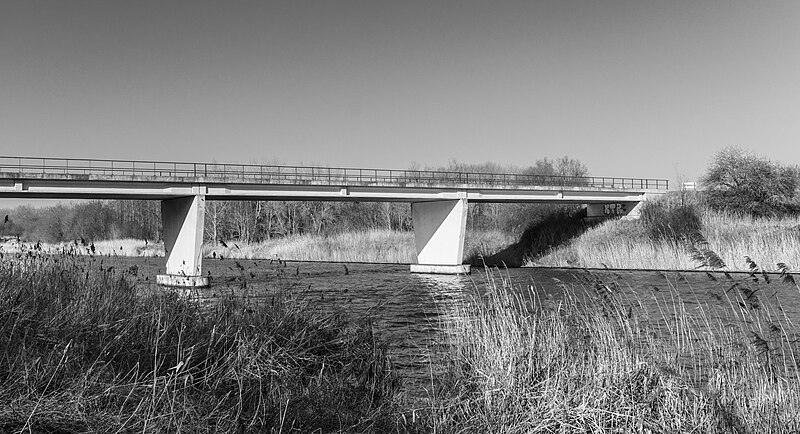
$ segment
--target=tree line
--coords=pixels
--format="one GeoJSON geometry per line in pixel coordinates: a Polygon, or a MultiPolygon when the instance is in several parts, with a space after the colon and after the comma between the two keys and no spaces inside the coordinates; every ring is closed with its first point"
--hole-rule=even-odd
{"type": "MultiPolygon", "coordinates": [[[[237,240],[247,243],[300,234],[321,234],[378,229],[406,231],[413,229],[410,204],[406,203],[373,202],[274,201],[207,201],[205,212],[205,236],[207,240],[237,240]]],[[[2,227],[2,236],[17,236],[27,241],[57,242],[83,239],[90,240],[127,238],[157,240],[162,239],[162,232],[159,201],[137,200],[93,200],[74,204],[43,207],[23,206],[0,212],[11,217],[2,227]]],[[[553,205],[519,204],[473,204],[468,205],[467,225],[470,230],[496,230],[519,234],[532,221],[548,213],[553,205]]],[[[501,165],[490,162],[478,164],[451,162],[447,166],[427,169],[431,170],[486,173],[499,173],[577,177],[589,175],[586,166],[579,161],[565,156],[557,159],[544,158],[527,167],[501,165]]]]}

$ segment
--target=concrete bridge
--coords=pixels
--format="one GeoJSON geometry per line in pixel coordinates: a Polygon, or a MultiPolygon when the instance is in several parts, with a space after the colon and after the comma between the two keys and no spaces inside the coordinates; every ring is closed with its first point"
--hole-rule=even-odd
{"type": "Polygon", "coordinates": [[[195,163],[18,157],[0,157],[0,198],[125,199],[143,199],[160,200],[166,256],[166,275],[157,277],[160,283],[185,286],[203,286],[209,283],[202,275],[202,252],[205,200],[267,200],[392,201],[411,203],[418,263],[411,266],[411,272],[463,273],[469,271],[469,266],[462,264],[467,202],[543,203],[587,204],[589,217],[635,214],[637,205],[653,195],[664,194],[668,188],[667,180],[608,177],[573,177],[509,174],[286,166],[241,164],[195,163]]]}

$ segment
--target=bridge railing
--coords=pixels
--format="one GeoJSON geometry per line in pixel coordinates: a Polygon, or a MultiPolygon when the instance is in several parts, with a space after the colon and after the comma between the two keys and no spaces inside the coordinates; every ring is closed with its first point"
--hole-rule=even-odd
{"type": "Polygon", "coordinates": [[[668,189],[668,180],[658,179],[584,176],[560,176],[499,173],[457,172],[422,170],[401,170],[245,164],[172,162],[133,160],[79,159],[23,157],[0,157],[0,172],[34,176],[85,175],[109,179],[135,177],[158,179],[182,178],[188,181],[213,182],[234,182],[239,181],[269,184],[293,184],[354,185],[430,185],[479,186],[483,188],[517,188],[529,186],[550,186],[637,189],[668,189]]]}

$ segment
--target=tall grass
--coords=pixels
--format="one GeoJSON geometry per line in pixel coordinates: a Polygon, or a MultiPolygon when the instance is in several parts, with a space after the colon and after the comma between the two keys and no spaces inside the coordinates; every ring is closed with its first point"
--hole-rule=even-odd
{"type": "MultiPolygon", "coordinates": [[[[637,221],[610,220],[594,228],[567,244],[553,249],[538,257],[530,258],[529,265],[602,268],[689,269],[697,268],[700,264],[692,260],[685,243],[665,238],[653,240],[637,221]]],[[[781,262],[800,269],[800,217],[786,218],[757,218],[735,216],[704,210],[700,214],[702,226],[701,233],[715,253],[722,259],[730,270],[750,271],[744,256],[750,257],[768,271],[778,271],[777,264],[781,262]]]]}
{"type": "Polygon", "coordinates": [[[130,283],[137,269],[117,270],[104,266],[96,257],[40,256],[31,253],[0,263],[0,432],[118,432],[369,431],[383,428],[398,380],[388,367],[384,348],[375,341],[368,320],[354,321],[337,314],[321,314],[308,307],[303,300],[280,293],[268,300],[254,300],[244,296],[224,297],[213,305],[202,305],[172,293],[140,291],[130,283]]]}
{"type": "MultiPolygon", "coordinates": [[[[275,238],[257,243],[245,243],[235,240],[206,242],[203,247],[203,255],[239,259],[271,259],[277,257],[286,260],[307,261],[359,262],[412,263],[416,261],[416,249],[413,232],[385,230],[358,231],[324,235],[306,234],[275,238]]],[[[0,253],[17,253],[35,250],[50,253],[66,253],[80,255],[93,255],[143,257],[164,256],[163,242],[134,239],[114,239],[82,242],[78,240],[65,243],[46,243],[7,241],[0,245],[0,253]]],[[[515,241],[514,236],[506,232],[498,230],[468,231],[465,238],[464,258],[487,256],[497,252],[515,241]]]]}
{"type": "Polygon", "coordinates": [[[303,261],[333,261],[406,263],[413,262],[416,258],[413,233],[387,230],[374,230],[370,231],[341,233],[329,235],[295,235],[267,240],[256,244],[242,244],[234,240],[225,242],[225,247],[221,244],[204,246],[204,253],[206,257],[213,255],[241,259],[271,258],[277,257],[283,259],[303,261]]]}
{"type": "MultiPolygon", "coordinates": [[[[413,232],[407,232],[387,230],[371,230],[360,232],[350,232],[325,235],[304,234],[272,239],[256,244],[244,244],[234,240],[225,242],[224,246],[220,243],[204,246],[204,255],[238,259],[277,258],[288,260],[311,261],[376,262],[399,263],[416,263],[416,249],[413,232]]],[[[465,238],[464,258],[479,255],[488,255],[498,251],[514,241],[511,235],[501,231],[468,231],[465,238]]]]}
{"type": "Polygon", "coordinates": [[[751,432],[791,433],[800,431],[800,380],[798,376],[798,331],[791,320],[782,314],[773,298],[760,297],[748,291],[746,283],[740,282],[740,290],[726,292],[722,284],[718,292],[723,304],[711,306],[682,298],[674,289],[652,294],[653,301],[644,302],[645,293],[634,294],[589,274],[586,299],[565,286],[563,299],[541,300],[500,280],[488,296],[453,306],[453,312],[444,323],[451,347],[447,375],[432,399],[432,409],[424,423],[435,432],[496,432],[501,433],[560,432],[751,432]]]}
{"type": "Polygon", "coordinates": [[[76,240],[69,242],[50,243],[40,242],[29,242],[10,240],[0,244],[0,252],[14,254],[28,251],[32,251],[56,254],[89,255],[140,257],[147,257],[164,256],[164,247],[163,242],[148,241],[140,239],[125,238],[110,240],[76,240]]]}

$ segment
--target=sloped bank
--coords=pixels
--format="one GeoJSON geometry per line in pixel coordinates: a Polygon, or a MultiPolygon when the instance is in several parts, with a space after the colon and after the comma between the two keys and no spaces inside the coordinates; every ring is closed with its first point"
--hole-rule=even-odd
{"type": "Polygon", "coordinates": [[[760,270],[771,271],[800,268],[800,217],[768,218],[757,218],[729,215],[698,207],[693,211],[697,221],[697,228],[690,227],[687,215],[676,214],[671,222],[669,218],[655,224],[650,220],[610,220],[591,228],[564,244],[529,256],[525,265],[534,266],[635,269],[659,269],[682,270],[717,268],[738,271],[752,271],[754,263],[760,270]],[[709,262],[707,256],[713,253],[720,259],[720,263],[709,262]]]}
{"type": "Polygon", "coordinates": [[[529,264],[530,258],[539,256],[578,237],[596,224],[585,220],[586,210],[565,209],[558,210],[532,225],[525,230],[518,241],[512,244],[493,255],[483,257],[475,255],[469,258],[468,262],[475,266],[520,267],[529,264]]]}

